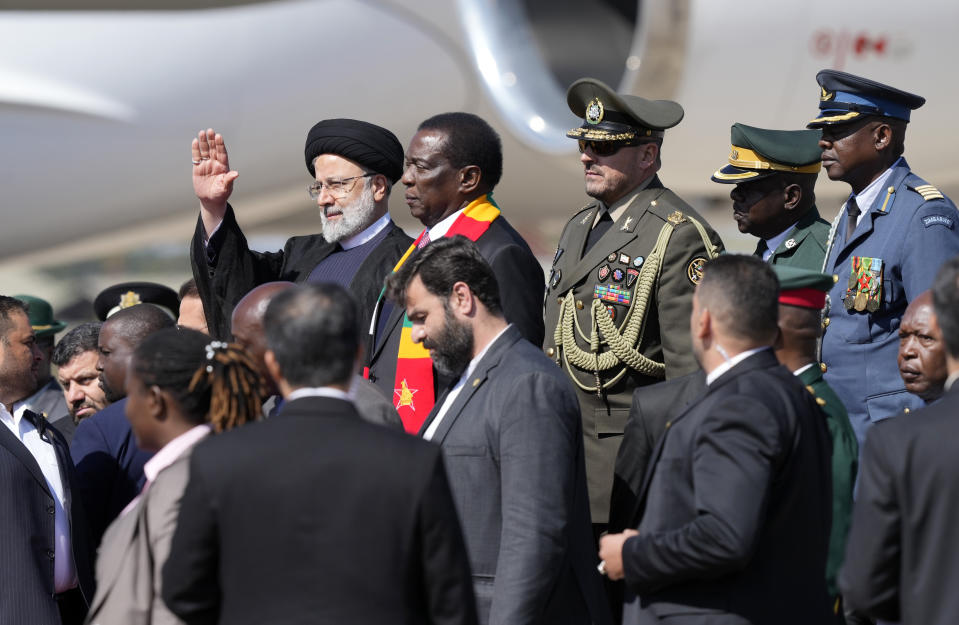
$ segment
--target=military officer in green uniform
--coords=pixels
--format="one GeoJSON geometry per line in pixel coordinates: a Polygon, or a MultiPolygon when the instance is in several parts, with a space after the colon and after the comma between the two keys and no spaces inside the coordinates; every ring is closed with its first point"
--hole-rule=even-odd
{"type": "Polygon", "coordinates": [[[562,367],[577,388],[583,419],[587,478],[594,529],[600,530],[607,522],[614,465],[635,388],[688,373],[698,368],[690,344],[689,322],[693,290],[701,278],[703,265],[724,250],[720,237],[693,209],[658,180],[664,131],[678,124],[685,113],[678,103],[618,94],[598,80],[584,78],[570,85],[566,100],[573,113],[585,121],[566,135],[579,141],[587,194],[595,200],[576,212],[563,229],[547,284],[545,353],[562,367]]]}
{"type": "Polygon", "coordinates": [[[832,522],[825,575],[827,586],[838,616],[841,607],[836,580],[844,555],[846,540],[850,525],[854,486],[858,463],[858,443],[845,407],[833,390],[825,381],[817,357],[818,341],[821,334],[820,314],[825,304],[826,293],[834,287],[834,276],[781,264],[774,267],[780,282],[779,317],[782,345],[775,352],[781,363],[792,371],[815,397],[825,417],[832,444],[832,522]]]}
{"type": "Polygon", "coordinates": [[[711,178],[714,182],[735,185],[730,194],[733,204],[733,216],[740,231],[760,238],[754,254],[771,264],[784,264],[819,271],[823,264],[830,226],[820,215],[815,205],[815,184],[821,165],[820,131],[814,130],[768,130],[737,123],[731,127],[731,147],[727,165],[716,171],[711,178]]]}

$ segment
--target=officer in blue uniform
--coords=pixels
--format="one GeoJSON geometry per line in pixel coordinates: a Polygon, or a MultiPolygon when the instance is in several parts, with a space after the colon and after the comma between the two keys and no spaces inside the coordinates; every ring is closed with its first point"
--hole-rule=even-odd
{"type": "Polygon", "coordinates": [[[816,74],[820,89],[820,114],[807,127],[822,129],[822,163],[830,179],[846,182],[851,188],[850,195],[831,228],[823,272],[837,276],[824,312],[821,358],[826,380],[844,402],[860,446],[871,423],[921,407],[921,399],[907,392],[897,370],[898,334],[900,321],[909,302],[930,287],[940,264],[959,253],[959,214],[953,202],[911,170],[902,156],[906,126],[912,110],[919,108],[926,99],[868,79],[831,69],[816,74]]]}

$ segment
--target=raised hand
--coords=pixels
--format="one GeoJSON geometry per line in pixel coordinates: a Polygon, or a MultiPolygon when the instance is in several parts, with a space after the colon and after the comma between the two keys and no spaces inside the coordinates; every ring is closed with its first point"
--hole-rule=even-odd
{"type": "Polygon", "coordinates": [[[227,201],[233,191],[233,183],[240,173],[230,170],[228,156],[222,135],[215,133],[211,127],[199,132],[197,138],[193,139],[191,147],[193,166],[193,182],[194,190],[201,203],[201,212],[208,234],[221,221],[225,212],[227,201]]]}

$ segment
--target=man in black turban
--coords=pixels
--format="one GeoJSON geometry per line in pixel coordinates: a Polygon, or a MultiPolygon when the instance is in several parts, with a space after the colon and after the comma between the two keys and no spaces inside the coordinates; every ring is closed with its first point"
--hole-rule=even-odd
{"type": "Polygon", "coordinates": [[[335,282],[351,290],[361,305],[361,327],[367,327],[385,278],[412,241],[390,218],[388,210],[389,191],[403,173],[403,148],[392,131],[363,121],[348,119],[322,120],[311,128],[305,143],[305,165],[315,181],[308,189],[320,212],[323,233],[289,238],[282,251],[263,253],[251,251],[228,202],[238,172],[230,169],[223,137],[210,129],[200,132],[192,142],[193,186],[202,208],[191,246],[192,267],[212,337],[230,338],[230,315],[237,302],[254,287],[270,281],[335,282]]]}

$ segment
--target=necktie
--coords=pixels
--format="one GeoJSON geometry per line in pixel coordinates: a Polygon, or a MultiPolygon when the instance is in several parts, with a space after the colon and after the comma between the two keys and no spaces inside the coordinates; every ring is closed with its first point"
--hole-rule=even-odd
{"type": "Polygon", "coordinates": [[[417,246],[418,250],[423,248],[431,242],[428,230],[425,230],[417,246]]]}
{"type": "Polygon", "coordinates": [[[766,242],[764,239],[760,239],[757,244],[756,255],[760,257],[764,262],[768,260],[771,255],[770,251],[766,242]]]}
{"type": "Polygon", "coordinates": [[[604,210],[599,220],[589,233],[587,239],[586,246],[584,253],[589,251],[595,244],[609,229],[612,225],[613,221],[608,211],[604,210]]]}
{"type": "Polygon", "coordinates": [[[858,217],[861,213],[861,211],[856,201],[855,197],[851,197],[846,203],[847,219],[846,235],[845,239],[846,243],[850,241],[857,225],[858,217]]]}

